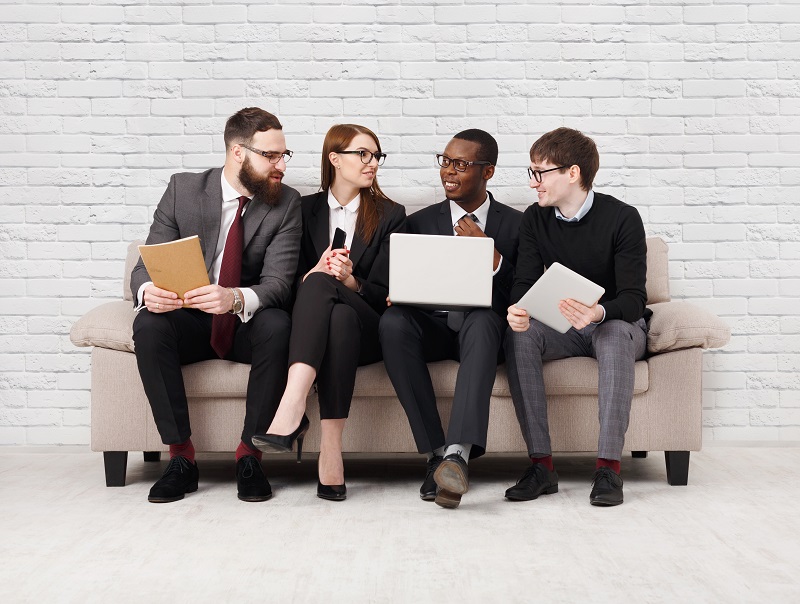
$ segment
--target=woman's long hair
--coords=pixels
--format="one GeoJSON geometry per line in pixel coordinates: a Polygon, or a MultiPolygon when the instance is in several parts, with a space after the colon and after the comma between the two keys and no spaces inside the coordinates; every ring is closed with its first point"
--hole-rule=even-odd
{"type": "MultiPolygon", "coordinates": [[[[352,124],[338,124],[331,127],[326,134],[323,145],[321,167],[321,190],[328,191],[336,178],[336,170],[329,158],[329,153],[343,151],[358,134],[365,134],[371,137],[375,143],[379,153],[381,148],[378,138],[374,132],[363,126],[352,124]]],[[[393,203],[382,191],[379,187],[376,174],[370,187],[360,189],[360,203],[357,213],[356,232],[365,242],[369,242],[377,230],[382,211],[382,200],[393,203]]]]}

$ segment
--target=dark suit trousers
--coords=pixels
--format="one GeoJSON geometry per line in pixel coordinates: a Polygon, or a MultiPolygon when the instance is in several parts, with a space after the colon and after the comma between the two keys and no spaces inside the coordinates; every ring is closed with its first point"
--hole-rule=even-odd
{"type": "MultiPolygon", "coordinates": [[[[218,358],[210,343],[212,315],[195,309],[182,309],[160,314],[143,309],[137,315],[133,325],[133,337],[139,371],[163,444],[180,444],[191,436],[188,406],[181,369],[182,365],[218,358]]],[[[290,330],[290,317],[284,310],[267,308],[260,311],[247,323],[237,322],[233,346],[226,359],[237,362],[251,364],[248,384],[242,441],[250,445],[252,435],[264,432],[272,421],[286,384],[288,346],[290,330]]]]}
{"type": "Polygon", "coordinates": [[[384,313],[380,323],[380,335],[386,369],[408,418],[419,452],[426,453],[442,446],[457,443],[472,444],[471,459],[485,453],[488,425],[490,400],[505,331],[505,323],[492,309],[480,309],[468,313],[459,332],[448,329],[446,316],[439,316],[409,306],[392,306],[384,313]],[[444,434],[431,379],[426,363],[445,359],[460,360],[452,408],[446,438],[444,434]]]}
{"type": "Polygon", "coordinates": [[[381,352],[378,336],[379,314],[358,294],[348,288],[332,276],[317,272],[310,274],[299,287],[292,316],[292,327],[289,351],[289,365],[299,362],[309,365],[317,371],[317,386],[321,419],[340,419],[348,417],[355,381],[356,371],[359,366],[381,361],[381,352]]]}

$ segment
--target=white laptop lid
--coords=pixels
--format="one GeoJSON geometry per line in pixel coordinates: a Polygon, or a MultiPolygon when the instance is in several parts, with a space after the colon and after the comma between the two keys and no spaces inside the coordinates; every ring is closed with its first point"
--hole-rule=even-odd
{"type": "Polygon", "coordinates": [[[531,317],[561,333],[566,333],[572,325],[561,313],[558,307],[560,301],[569,298],[590,306],[597,302],[604,293],[604,288],[555,261],[515,305],[527,311],[531,317]]]}
{"type": "Polygon", "coordinates": [[[479,307],[491,307],[494,249],[493,238],[407,234],[395,233],[390,236],[390,257],[389,298],[393,304],[408,304],[432,310],[461,310],[479,307]]]}

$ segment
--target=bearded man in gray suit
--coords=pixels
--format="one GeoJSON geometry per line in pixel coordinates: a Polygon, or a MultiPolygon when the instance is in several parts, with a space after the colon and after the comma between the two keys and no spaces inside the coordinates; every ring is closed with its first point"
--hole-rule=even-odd
{"type": "Polygon", "coordinates": [[[155,286],[140,258],[131,275],[131,287],[138,313],[132,328],[138,368],[163,443],[170,446],[170,461],[164,474],[150,490],[148,501],[159,503],[175,501],[198,489],[198,476],[181,365],[217,358],[251,364],[243,431],[236,453],[238,498],[245,501],[265,501],[273,494],[261,465],[261,452],[250,446],[252,436],[270,425],[286,383],[290,318],[287,312],[300,249],[301,221],[299,193],[281,182],[292,152],[287,150],[281,124],[275,116],[259,108],[244,108],[229,118],[225,127],[225,166],[200,173],[174,173],[155,212],[146,243],[156,244],[198,235],[211,284],[186,292],[184,298],[155,286]]]}

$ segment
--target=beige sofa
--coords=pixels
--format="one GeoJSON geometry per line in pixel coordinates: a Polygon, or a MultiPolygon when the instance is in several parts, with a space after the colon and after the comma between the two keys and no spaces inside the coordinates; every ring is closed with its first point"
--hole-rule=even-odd
{"type": "MultiPolygon", "coordinates": [[[[648,451],[665,451],[667,478],[670,484],[688,484],[689,452],[701,449],[702,405],[702,348],[719,347],[728,342],[731,330],[718,318],[688,303],[669,300],[667,246],[660,238],[650,238],[648,242],[648,305],[653,311],[648,339],[648,359],[637,362],[633,403],[625,449],[644,457],[648,451]]],[[[128,451],[144,451],[145,461],[156,461],[167,447],[162,444],[138,375],[131,335],[134,315],[129,288],[130,271],[138,257],[136,242],[129,247],[122,300],[106,303],[88,312],[73,325],[70,338],[76,346],[93,346],[91,380],[91,448],[104,453],[107,486],[124,486],[128,451]]],[[[183,367],[190,408],[194,446],[200,451],[231,451],[237,446],[240,434],[249,366],[221,360],[211,360],[183,367]]],[[[553,449],[559,452],[589,452],[597,450],[597,364],[593,358],[574,358],[545,363],[544,367],[553,449]]],[[[358,370],[352,409],[344,435],[345,452],[416,452],[406,418],[381,362],[358,370]]],[[[499,367],[493,391],[487,452],[526,452],[511,400],[504,365],[499,367]]],[[[445,361],[429,365],[443,420],[449,415],[458,363],[445,361]]],[[[303,448],[318,451],[318,406],[313,392],[307,408],[312,425],[303,448]]]]}

